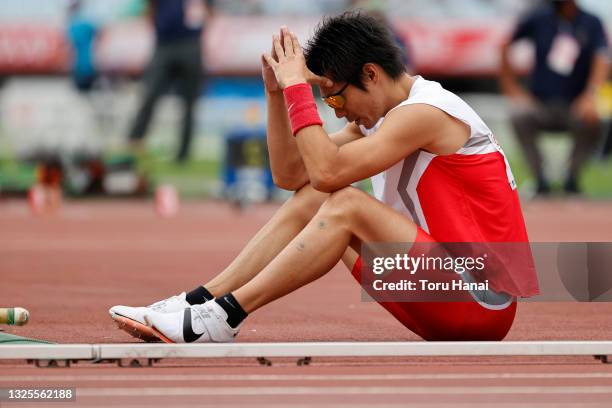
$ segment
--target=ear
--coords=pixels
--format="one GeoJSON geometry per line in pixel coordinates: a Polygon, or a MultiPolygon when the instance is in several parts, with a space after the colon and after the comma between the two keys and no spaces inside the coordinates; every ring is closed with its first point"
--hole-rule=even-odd
{"type": "Polygon", "coordinates": [[[380,69],[376,64],[370,63],[365,63],[362,69],[363,80],[364,82],[368,82],[377,83],[380,79],[380,69]]]}

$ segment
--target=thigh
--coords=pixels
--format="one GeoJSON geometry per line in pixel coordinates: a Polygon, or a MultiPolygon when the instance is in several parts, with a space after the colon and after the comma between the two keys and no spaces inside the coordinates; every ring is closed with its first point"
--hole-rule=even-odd
{"type": "Polygon", "coordinates": [[[330,197],[341,202],[350,201],[350,228],[353,233],[350,243],[342,257],[343,262],[349,271],[353,270],[356,262],[361,255],[362,243],[373,242],[406,243],[408,249],[417,236],[416,226],[412,220],[366,193],[352,187],[347,187],[348,193],[336,192],[330,197]]]}
{"type": "Polygon", "coordinates": [[[145,92],[148,98],[153,98],[162,94],[168,86],[168,82],[170,79],[170,66],[168,54],[169,50],[164,47],[158,47],[154,52],[154,54],[145,72],[144,79],[146,90],[145,92]]]}
{"type": "Polygon", "coordinates": [[[569,128],[571,136],[578,142],[587,142],[584,144],[594,143],[598,141],[602,134],[602,123],[603,122],[599,121],[592,123],[587,122],[573,114],[570,116],[568,116],[569,120],[569,128]]]}
{"type": "MultiPolygon", "coordinates": [[[[437,301],[412,301],[405,299],[396,301],[379,299],[379,303],[406,327],[427,340],[501,340],[511,327],[515,315],[516,303],[511,303],[503,309],[495,310],[485,308],[475,301],[468,291],[461,291],[459,296],[465,296],[453,302],[437,301]]],[[[366,292],[376,299],[370,285],[373,275],[364,265],[360,256],[362,243],[374,242],[383,243],[405,244],[408,254],[430,247],[436,241],[424,231],[416,226],[409,218],[368,195],[358,190],[340,196],[335,193],[329,198],[352,201],[348,211],[351,222],[350,227],[354,234],[350,244],[342,258],[343,262],[362,286],[366,292]]],[[[433,271],[429,276],[430,280],[442,282],[457,278],[454,273],[433,271]]]]}
{"type": "MultiPolygon", "coordinates": [[[[461,302],[427,302],[405,301],[379,301],[378,303],[408,329],[428,341],[500,341],[506,336],[512,326],[516,312],[517,304],[515,300],[502,309],[488,309],[472,299],[461,302]]],[[[362,284],[361,276],[363,268],[362,259],[357,256],[350,270],[353,276],[362,284]]],[[[349,263],[357,253],[349,248],[342,260],[349,263]]]]}
{"type": "Polygon", "coordinates": [[[415,239],[417,235],[417,226],[410,218],[364,192],[354,187],[346,187],[331,194],[321,208],[318,216],[324,220],[327,215],[331,215],[343,220],[343,226],[351,231],[353,238],[350,244],[352,248],[358,250],[360,243],[374,242],[397,243],[406,243],[410,245],[415,239]]]}
{"type": "Polygon", "coordinates": [[[557,131],[562,130],[567,126],[560,114],[558,105],[548,106],[542,103],[539,103],[533,106],[519,110],[513,111],[511,114],[511,120],[514,126],[521,129],[528,128],[534,132],[545,131],[557,131]]]}
{"type": "Polygon", "coordinates": [[[354,268],[357,261],[359,257],[359,252],[351,247],[350,245],[346,250],[342,257],[342,261],[349,271],[353,271],[354,268]]]}
{"type": "Polygon", "coordinates": [[[176,80],[179,93],[188,99],[193,100],[200,94],[201,82],[203,71],[201,51],[199,41],[189,40],[179,46],[175,51],[175,60],[177,67],[177,71],[176,80]]]}

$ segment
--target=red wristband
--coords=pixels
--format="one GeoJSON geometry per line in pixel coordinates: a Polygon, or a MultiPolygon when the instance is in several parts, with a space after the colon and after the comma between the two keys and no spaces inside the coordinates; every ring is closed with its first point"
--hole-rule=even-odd
{"type": "Polygon", "coordinates": [[[293,135],[296,136],[298,131],[306,127],[314,125],[323,125],[319,116],[310,84],[304,83],[300,83],[288,87],[283,90],[284,97],[287,107],[293,135]]]}

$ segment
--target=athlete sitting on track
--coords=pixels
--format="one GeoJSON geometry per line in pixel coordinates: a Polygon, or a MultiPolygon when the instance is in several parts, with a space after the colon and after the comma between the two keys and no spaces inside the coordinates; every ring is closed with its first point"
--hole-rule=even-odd
{"type": "MultiPolygon", "coordinates": [[[[197,289],[144,307],[115,306],[109,310],[112,318],[127,332],[142,339],[172,342],[232,342],[247,314],[325,275],[341,259],[360,280],[362,243],[493,242],[528,242],[514,181],[504,155],[487,126],[465,102],[436,83],[407,75],[389,32],[374,19],[353,11],[322,21],[304,54],[296,36],[284,27],[273,37],[271,54],[262,55],[262,67],[268,106],[268,142],[272,171],[277,186],[296,191],[221,274],[197,289]],[[328,135],[321,125],[310,85],[318,85],[326,103],[349,122],[341,131],[328,135]],[[375,198],[351,186],[352,182],[372,177],[375,198]]],[[[491,283],[492,305],[467,294],[463,302],[380,302],[399,321],[426,340],[502,340],[511,327],[516,311],[516,297],[536,295],[539,284],[532,268],[511,276],[504,276],[491,283]]]]}

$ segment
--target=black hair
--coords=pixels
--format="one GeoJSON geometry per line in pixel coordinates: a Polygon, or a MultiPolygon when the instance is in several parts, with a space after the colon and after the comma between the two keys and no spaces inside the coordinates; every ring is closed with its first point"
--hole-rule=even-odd
{"type": "Polygon", "coordinates": [[[346,82],[365,90],[362,79],[362,67],[367,63],[377,63],[393,79],[397,79],[406,69],[402,61],[402,52],[393,39],[388,27],[378,19],[360,11],[349,11],[333,17],[325,17],[317,26],[314,34],[305,47],[305,57],[308,68],[317,75],[326,75],[336,82],[346,82]]]}

